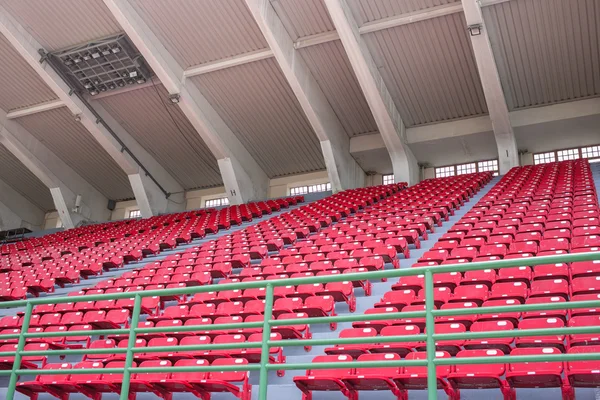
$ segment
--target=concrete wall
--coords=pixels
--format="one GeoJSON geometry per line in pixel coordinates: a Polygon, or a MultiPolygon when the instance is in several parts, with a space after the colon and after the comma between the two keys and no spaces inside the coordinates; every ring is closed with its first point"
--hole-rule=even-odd
{"type": "Polygon", "coordinates": [[[43,229],[53,229],[62,227],[62,224],[57,211],[53,211],[46,213],[45,218],[43,229]]]}
{"type": "Polygon", "coordinates": [[[117,202],[114,210],[112,211],[110,220],[112,221],[125,219],[129,217],[129,212],[135,209],[139,209],[136,200],[125,201],[117,202]]]}
{"type": "Polygon", "coordinates": [[[327,171],[320,171],[316,172],[271,179],[268,195],[269,198],[278,198],[288,196],[290,188],[299,186],[320,184],[329,182],[327,171]]]}
{"type": "Polygon", "coordinates": [[[219,187],[188,191],[185,195],[186,206],[186,210],[193,210],[197,209],[204,208],[207,200],[211,200],[213,199],[227,197],[224,185],[219,187]]]}

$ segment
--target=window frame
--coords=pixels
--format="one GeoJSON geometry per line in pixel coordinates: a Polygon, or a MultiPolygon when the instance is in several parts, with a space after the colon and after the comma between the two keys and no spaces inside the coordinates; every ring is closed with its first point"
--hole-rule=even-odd
{"type": "Polygon", "coordinates": [[[140,209],[130,209],[128,213],[128,219],[140,218],[142,217],[140,209]]]}
{"type": "Polygon", "coordinates": [[[434,167],[434,174],[435,178],[440,178],[444,177],[457,176],[473,173],[486,172],[492,172],[496,177],[499,173],[499,159],[495,159],[481,160],[463,163],[457,164],[446,165],[437,167],[434,167]],[[465,166],[475,164],[475,170],[472,172],[465,172],[458,174],[459,166],[465,166]],[[479,164],[485,162],[495,162],[496,169],[485,169],[484,171],[480,171],[481,166],[479,164]],[[439,176],[437,171],[443,169],[447,169],[451,168],[452,174],[450,175],[439,176]]]}
{"type": "Polygon", "coordinates": [[[382,183],[383,185],[387,185],[395,183],[395,179],[394,174],[386,174],[382,175],[382,183]],[[387,179],[388,181],[391,177],[391,181],[386,182],[387,179]]]}
{"type": "MultiPolygon", "coordinates": [[[[596,144],[592,145],[589,145],[578,147],[561,148],[553,150],[533,153],[534,165],[539,165],[551,162],[557,162],[569,160],[584,159],[593,162],[599,162],[596,160],[600,160],[600,155],[596,157],[584,157],[583,149],[588,149],[597,147],[600,148],[600,144],[596,144]],[[554,161],[549,161],[542,163],[536,163],[536,156],[546,155],[544,154],[553,154],[554,161]],[[560,152],[576,151],[577,157],[575,158],[564,158],[564,156],[559,154],[560,152]],[[560,160],[561,156],[564,160],[560,160]]],[[[590,153],[596,152],[595,150],[591,150],[590,153]]]]}
{"type": "Polygon", "coordinates": [[[210,199],[205,200],[205,208],[211,208],[229,206],[229,200],[227,196],[223,196],[225,197],[221,197],[210,199]]]}
{"type": "Polygon", "coordinates": [[[290,187],[289,191],[292,196],[300,195],[304,195],[314,193],[320,193],[328,191],[332,191],[331,184],[330,182],[323,182],[325,183],[320,183],[308,185],[302,185],[298,186],[290,187]]]}

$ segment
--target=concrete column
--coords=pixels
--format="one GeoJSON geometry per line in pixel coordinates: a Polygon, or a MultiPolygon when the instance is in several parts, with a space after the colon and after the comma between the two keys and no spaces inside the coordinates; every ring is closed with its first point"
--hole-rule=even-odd
{"type": "Polygon", "coordinates": [[[27,228],[33,231],[42,229],[44,224],[45,215],[44,211],[17,192],[10,186],[3,181],[0,181],[0,230],[5,230],[23,227],[27,228]]]}
{"type": "Polygon", "coordinates": [[[269,178],[212,106],[192,82],[184,79],[184,71],[182,67],[168,51],[129,2],[125,0],[104,0],[104,3],[154,71],[169,93],[177,98],[179,106],[218,161],[228,197],[231,204],[238,204],[267,197],[269,178]]]}
{"type": "MultiPolygon", "coordinates": [[[[115,138],[105,126],[98,122],[93,110],[76,96],[72,95],[69,85],[62,78],[47,62],[40,62],[39,50],[44,47],[0,5],[0,31],[16,50],[41,78],[56,94],[63,103],[73,114],[78,116],[82,123],[94,138],[124,171],[127,175],[150,174],[155,179],[142,179],[145,196],[139,199],[140,203],[148,202],[150,198],[157,203],[143,207],[142,216],[147,217],[154,215],[149,213],[151,209],[157,212],[167,212],[159,204],[168,204],[169,192],[165,187],[174,187],[176,192],[184,191],[158,163],[152,163],[147,166],[139,160],[143,159],[147,160],[152,157],[114,120],[110,126],[114,131],[119,131],[122,135],[115,138]],[[161,197],[155,194],[161,192],[161,197]]],[[[142,193],[138,188],[137,193],[142,193]]]]}
{"type": "Polygon", "coordinates": [[[367,46],[360,34],[358,25],[354,18],[346,0],[325,0],[325,4],[363,92],[368,103],[391,159],[393,167],[394,177],[397,182],[405,181],[412,185],[419,182],[419,172],[417,161],[407,143],[405,126],[367,46]]]}
{"type": "Polygon", "coordinates": [[[334,193],[345,189],[365,186],[365,174],[349,152],[349,138],[342,125],[315,78],[300,54],[294,47],[294,43],[269,0],[245,0],[248,7],[266,39],[283,73],[295,94],[320,142],[323,155],[332,187],[334,193]]]}
{"type": "Polygon", "coordinates": [[[485,26],[480,6],[477,0],[462,0],[462,4],[481,81],[491,121],[498,149],[500,174],[506,174],[511,168],[519,165],[519,157],[516,141],[498,71],[487,30],[485,26]]]}

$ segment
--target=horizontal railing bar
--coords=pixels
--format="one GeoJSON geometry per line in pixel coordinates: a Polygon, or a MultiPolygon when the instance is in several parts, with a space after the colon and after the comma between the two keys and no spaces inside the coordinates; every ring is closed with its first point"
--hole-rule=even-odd
{"type": "Polygon", "coordinates": [[[427,366],[427,360],[410,360],[402,359],[404,360],[380,361],[359,361],[337,362],[309,363],[303,363],[267,364],[267,370],[303,370],[321,369],[360,368],[380,368],[389,367],[412,366],[427,366]]]}
{"type": "Polygon", "coordinates": [[[517,304],[513,306],[502,306],[478,307],[458,309],[436,310],[432,310],[432,313],[435,317],[446,316],[483,315],[496,313],[511,312],[543,311],[552,310],[564,310],[590,308],[600,308],[600,300],[589,300],[585,301],[561,302],[526,304],[517,304]]]}
{"type": "Polygon", "coordinates": [[[309,324],[325,324],[343,322],[352,322],[373,321],[406,318],[424,318],[426,313],[423,311],[411,311],[409,312],[398,312],[379,314],[351,314],[327,317],[321,317],[301,318],[289,320],[270,320],[269,324],[274,327],[283,326],[309,324]]]}
{"type": "Polygon", "coordinates": [[[284,347],[307,346],[332,345],[348,345],[355,344],[378,343],[412,342],[425,341],[427,336],[424,334],[418,334],[416,335],[388,336],[365,337],[349,338],[312,339],[300,340],[295,339],[293,340],[286,340],[268,341],[269,347],[284,347]]]}
{"type": "Polygon", "coordinates": [[[514,338],[540,336],[557,336],[581,334],[600,334],[600,326],[588,326],[584,327],[573,327],[555,328],[533,329],[518,329],[503,331],[470,332],[442,334],[434,334],[433,336],[436,341],[449,340],[459,340],[497,338],[514,338]]]}
{"type": "Polygon", "coordinates": [[[203,331],[222,330],[220,329],[226,330],[254,328],[262,328],[264,322],[243,322],[241,323],[215,324],[207,325],[198,325],[161,327],[141,328],[134,328],[134,331],[139,334],[150,333],[163,333],[168,332],[172,333],[196,331],[203,331]]]}
{"type": "Polygon", "coordinates": [[[261,342],[245,342],[243,343],[224,343],[200,345],[166,346],[144,347],[136,347],[132,349],[132,353],[144,353],[167,352],[180,353],[186,351],[220,350],[240,349],[261,348],[261,342]]]}
{"type": "Polygon", "coordinates": [[[477,364],[493,364],[508,363],[541,362],[558,362],[581,361],[593,361],[600,360],[600,353],[596,352],[597,353],[574,353],[552,354],[547,354],[520,356],[512,356],[508,355],[500,356],[478,357],[450,358],[438,358],[434,359],[434,364],[439,365],[454,365],[477,364]]]}
{"type": "Polygon", "coordinates": [[[161,296],[184,295],[214,291],[239,290],[254,288],[263,288],[269,285],[274,287],[287,286],[296,286],[300,284],[309,284],[364,280],[369,279],[377,280],[378,279],[420,275],[429,269],[433,274],[449,272],[461,272],[486,269],[498,269],[522,266],[532,266],[545,264],[564,263],[582,261],[600,260],[600,252],[589,252],[587,253],[575,253],[517,259],[510,259],[459,264],[453,264],[425,267],[387,270],[345,274],[319,276],[300,278],[207,285],[170,289],[166,289],[81,296],[47,297],[16,301],[0,302],[0,309],[5,308],[24,307],[27,303],[36,305],[64,303],[82,301],[91,301],[115,299],[130,299],[137,295],[144,297],[161,296]]]}
{"type": "MultiPolygon", "coordinates": [[[[129,333],[129,329],[103,329],[101,330],[75,331],[55,332],[41,332],[37,333],[31,332],[24,333],[23,336],[27,338],[49,338],[56,337],[87,336],[96,336],[118,334],[125,334],[129,333]]],[[[0,339],[3,339],[2,335],[0,335],[0,339]]]]}

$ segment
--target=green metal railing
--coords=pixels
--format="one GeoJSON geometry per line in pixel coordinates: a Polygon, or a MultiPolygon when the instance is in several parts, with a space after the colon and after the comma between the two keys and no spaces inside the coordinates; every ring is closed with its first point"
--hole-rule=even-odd
{"type": "Polygon", "coordinates": [[[15,356],[12,370],[0,371],[0,376],[9,376],[6,399],[13,400],[19,376],[50,374],[80,374],[99,373],[93,369],[71,369],[57,370],[21,369],[22,356],[104,354],[125,354],[125,364],[123,368],[104,368],[100,372],[123,374],[120,400],[128,400],[131,375],[135,373],[241,371],[259,371],[259,400],[267,400],[269,371],[339,368],[363,368],[427,366],[428,400],[437,399],[437,385],[436,366],[445,365],[556,361],[577,361],[600,360],[600,353],[592,353],[464,358],[435,358],[436,341],[458,339],[462,340],[486,338],[509,338],[554,335],[564,335],[600,333],[600,326],[484,332],[469,332],[457,334],[435,334],[435,317],[465,315],[477,315],[493,313],[579,309],[600,307],[600,300],[505,306],[466,309],[436,310],[434,304],[434,275],[438,273],[458,272],[583,261],[600,260],[600,252],[583,253],[459,264],[334,275],[267,281],[259,281],[134,292],[80,296],[39,298],[19,301],[1,302],[0,308],[26,307],[20,334],[0,335],[0,339],[19,339],[15,352],[0,352],[0,356],[15,356]],[[278,364],[269,362],[269,350],[274,347],[281,347],[373,343],[373,338],[345,338],[289,340],[271,340],[270,335],[273,327],[313,324],[381,320],[382,314],[345,315],[287,320],[273,320],[274,287],[294,285],[364,280],[369,279],[396,278],[424,274],[425,311],[386,313],[384,318],[425,318],[425,333],[417,335],[376,337],[378,343],[425,341],[427,358],[423,360],[405,360],[360,362],[356,361],[328,363],[292,363],[278,364]],[[138,328],[138,324],[143,297],[188,295],[198,293],[251,288],[266,288],[264,321],[196,326],[138,328]],[[204,331],[249,328],[262,328],[262,342],[177,346],[176,352],[261,348],[261,360],[259,364],[222,366],[158,367],[133,367],[133,361],[137,353],[172,351],[173,346],[149,347],[134,347],[137,334],[196,331],[200,329],[204,331]],[[79,331],[28,333],[34,305],[87,301],[129,299],[135,299],[129,328],[79,331]],[[37,351],[24,351],[26,340],[36,338],[86,336],[93,335],[119,334],[128,335],[128,348],[92,349],[72,349],[37,351]]]}

